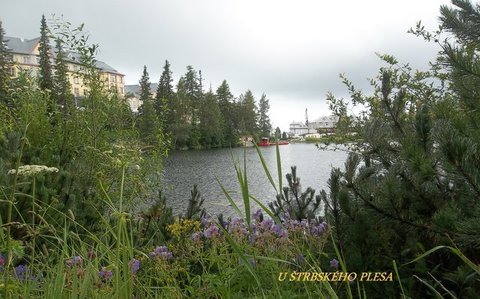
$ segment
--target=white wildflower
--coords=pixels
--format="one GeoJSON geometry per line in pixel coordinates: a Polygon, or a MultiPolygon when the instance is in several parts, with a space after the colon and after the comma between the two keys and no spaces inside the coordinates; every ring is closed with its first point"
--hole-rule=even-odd
{"type": "MultiPolygon", "coordinates": [[[[48,167],[44,165],[24,165],[19,167],[18,168],[18,175],[21,176],[34,176],[41,173],[47,173],[58,172],[59,170],[58,168],[54,167],[48,167]]],[[[17,173],[17,169],[12,169],[8,171],[8,174],[13,175],[17,173]]]]}

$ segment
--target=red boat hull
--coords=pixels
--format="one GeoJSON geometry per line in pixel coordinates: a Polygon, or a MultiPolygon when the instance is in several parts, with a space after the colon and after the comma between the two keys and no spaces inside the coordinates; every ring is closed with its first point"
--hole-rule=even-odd
{"type": "MultiPolygon", "coordinates": [[[[258,143],[258,146],[273,146],[277,144],[276,142],[260,141],[262,142],[258,143]]],[[[287,141],[280,141],[279,140],[278,145],[287,145],[290,143],[287,141]]]]}

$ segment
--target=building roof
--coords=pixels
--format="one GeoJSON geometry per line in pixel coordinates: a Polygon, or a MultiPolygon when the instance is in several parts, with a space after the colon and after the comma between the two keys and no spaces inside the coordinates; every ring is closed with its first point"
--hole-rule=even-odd
{"type": "MultiPolygon", "coordinates": [[[[124,87],[125,89],[125,93],[130,93],[135,95],[139,95],[140,93],[140,85],[138,84],[134,84],[136,85],[125,85],[124,87]]],[[[156,83],[150,83],[150,92],[153,94],[155,94],[158,87],[158,84],[156,83]]]]}
{"type": "Polygon", "coordinates": [[[290,126],[295,125],[299,125],[304,126],[304,123],[300,122],[292,121],[292,123],[290,123],[290,126]]]}
{"type": "Polygon", "coordinates": [[[338,121],[339,117],[335,115],[332,115],[328,116],[322,116],[316,119],[314,122],[334,122],[338,121]]]}
{"type": "Polygon", "coordinates": [[[98,61],[97,59],[96,63],[96,67],[104,71],[112,73],[120,74],[120,72],[119,72],[115,69],[109,65],[102,61],[98,61]]]}
{"type": "Polygon", "coordinates": [[[15,37],[11,37],[5,36],[6,45],[9,50],[14,53],[25,54],[32,54],[33,50],[39,41],[40,37],[28,40],[26,39],[15,37]]]}
{"type": "MultiPolygon", "coordinates": [[[[32,55],[35,47],[39,41],[40,37],[28,40],[26,39],[15,37],[9,37],[5,36],[6,44],[8,49],[13,53],[32,55]]],[[[97,60],[95,64],[97,68],[103,71],[123,75],[121,73],[106,63],[102,61],[97,60]]],[[[81,58],[79,54],[74,52],[68,51],[67,55],[69,62],[76,63],[80,64],[81,58]]],[[[55,51],[52,51],[54,56],[56,55],[55,51]]]]}

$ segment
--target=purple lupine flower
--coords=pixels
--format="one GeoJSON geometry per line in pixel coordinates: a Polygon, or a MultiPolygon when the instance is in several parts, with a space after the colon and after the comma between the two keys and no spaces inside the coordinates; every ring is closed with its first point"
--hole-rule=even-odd
{"type": "Polygon", "coordinates": [[[99,271],[99,275],[104,283],[105,282],[107,282],[105,281],[113,276],[113,272],[109,270],[106,269],[106,267],[101,267],[103,268],[99,271]]]}
{"type": "Polygon", "coordinates": [[[300,226],[304,229],[306,229],[308,227],[308,223],[309,224],[307,219],[302,219],[300,222],[300,226]]]}
{"type": "Polygon", "coordinates": [[[197,232],[196,232],[192,234],[191,239],[195,242],[200,242],[201,240],[201,234],[197,232]]]}
{"type": "Polygon", "coordinates": [[[153,258],[160,257],[166,260],[173,258],[173,256],[166,246],[159,246],[155,248],[154,252],[149,253],[150,258],[153,258]]]}
{"type": "Polygon", "coordinates": [[[173,256],[171,252],[167,251],[168,252],[163,252],[159,254],[159,256],[166,260],[169,260],[173,258],[173,256]]]}
{"type": "Polygon", "coordinates": [[[203,216],[202,216],[200,220],[202,225],[205,227],[210,223],[210,222],[207,216],[205,215],[203,216]]]}
{"type": "Polygon", "coordinates": [[[330,262],[330,267],[337,269],[338,269],[339,265],[339,261],[338,260],[334,258],[334,260],[333,258],[330,262]]]}
{"type": "Polygon", "coordinates": [[[80,265],[83,261],[82,257],[80,256],[75,256],[70,259],[69,258],[66,262],[66,265],[69,266],[80,265]]]}
{"type": "Polygon", "coordinates": [[[291,224],[292,228],[296,228],[296,227],[300,226],[300,222],[298,220],[294,219],[287,222],[290,224],[291,224]]]}
{"type": "Polygon", "coordinates": [[[312,224],[311,228],[310,229],[310,233],[314,236],[318,236],[323,234],[326,230],[326,226],[327,226],[325,222],[321,222],[323,223],[316,224],[312,224]]]}
{"type": "Polygon", "coordinates": [[[22,281],[26,279],[26,273],[28,269],[29,268],[25,265],[18,265],[18,266],[14,268],[14,274],[17,279],[22,281]]]}
{"type": "Polygon", "coordinates": [[[134,259],[131,260],[128,265],[129,265],[129,268],[132,274],[136,274],[140,269],[140,264],[141,266],[140,260],[134,258],[134,259]]]}
{"type": "Polygon", "coordinates": [[[216,225],[212,224],[211,226],[204,231],[204,235],[205,237],[210,239],[214,237],[219,235],[219,229],[216,225]]]}
{"type": "Polygon", "coordinates": [[[282,229],[278,235],[279,238],[283,239],[287,239],[288,237],[288,231],[286,229],[282,229]]]}
{"type": "Polygon", "coordinates": [[[254,232],[250,234],[249,239],[249,240],[251,244],[255,244],[256,240],[258,236],[258,233],[256,232],[254,232]]]}
{"type": "Polygon", "coordinates": [[[238,217],[234,217],[231,222],[231,225],[234,226],[241,225],[239,224],[243,223],[243,219],[238,217]]]}
{"type": "Polygon", "coordinates": [[[300,222],[298,220],[294,219],[290,219],[289,221],[285,222],[285,226],[288,230],[294,232],[292,231],[297,231],[301,229],[300,222]]]}
{"type": "Polygon", "coordinates": [[[282,229],[281,225],[278,224],[274,224],[272,227],[272,231],[278,236],[280,235],[282,229]]]}
{"type": "Polygon", "coordinates": [[[282,222],[284,222],[284,223],[289,221],[290,219],[291,221],[291,218],[288,212],[283,212],[285,213],[281,213],[279,216],[282,222]]]}
{"type": "Polygon", "coordinates": [[[267,218],[268,219],[265,219],[260,223],[260,227],[265,231],[269,230],[272,226],[273,225],[273,221],[271,219],[267,218]]]}
{"type": "Polygon", "coordinates": [[[262,222],[263,220],[263,214],[261,210],[262,209],[259,209],[252,215],[254,220],[258,223],[262,222]]]}
{"type": "Polygon", "coordinates": [[[244,226],[240,228],[240,232],[244,237],[248,235],[248,232],[245,226],[244,226]]]}
{"type": "Polygon", "coordinates": [[[158,255],[159,254],[164,252],[168,252],[168,248],[165,246],[157,246],[154,251],[154,253],[158,255]]]}

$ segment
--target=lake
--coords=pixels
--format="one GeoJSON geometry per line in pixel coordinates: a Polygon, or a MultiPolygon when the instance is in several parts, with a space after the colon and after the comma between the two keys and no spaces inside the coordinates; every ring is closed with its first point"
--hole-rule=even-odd
{"type": "MultiPolygon", "coordinates": [[[[195,183],[205,201],[204,206],[209,214],[214,215],[222,213],[226,216],[233,216],[234,212],[216,180],[217,177],[226,190],[232,191],[232,197],[243,211],[243,202],[238,181],[236,175],[233,159],[240,162],[243,170],[243,161],[245,152],[249,189],[249,193],[266,204],[275,200],[275,192],[266,175],[257,152],[255,148],[235,148],[229,149],[192,150],[186,151],[172,151],[164,163],[164,187],[168,205],[173,208],[174,214],[185,213],[193,186],[195,183]]],[[[297,176],[300,180],[303,191],[310,186],[318,192],[324,188],[328,192],[327,182],[330,176],[331,167],[338,167],[342,169],[347,156],[346,151],[320,151],[312,144],[298,143],[279,146],[282,163],[283,186],[288,186],[285,175],[291,171],[291,166],[297,165],[297,176]]],[[[276,150],[274,146],[260,148],[274,181],[278,186],[278,178],[276,162],[276,150]]]]}

